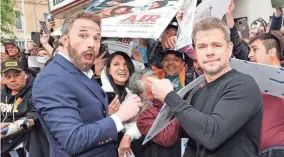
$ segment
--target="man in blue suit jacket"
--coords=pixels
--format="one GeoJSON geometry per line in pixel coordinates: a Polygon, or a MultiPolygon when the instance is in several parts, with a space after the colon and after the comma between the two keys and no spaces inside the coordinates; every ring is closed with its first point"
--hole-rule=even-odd
{"type": "Polygon", "coordinates": [[[50,146],[50,156],[55,157],[81,156],[88,157],[94,156],[99,157],[113,157],[117,156],[117,149],[114,142],[117,138],[117,133],[123,129],[122,123],[136,116],[139,111],[139,107],[142,106],[140,98],[136,95],[128,96],[122,104],[117,112],[109,117],[107,116],[108,108],[108,103],[106,95],[99,85],[92,78],[93,74],[91,67],[95,58],[98,54],[101,39],[100,32],[100,17],[91,13],[80,13],[76,16],[65,20],[62,29],[63,36],[60,38],[63,45],[63,52],[59,52],[44,70],[37,76],[33,89],[33,102],[38,114],[42,125],[47,135],[50,146]]]}

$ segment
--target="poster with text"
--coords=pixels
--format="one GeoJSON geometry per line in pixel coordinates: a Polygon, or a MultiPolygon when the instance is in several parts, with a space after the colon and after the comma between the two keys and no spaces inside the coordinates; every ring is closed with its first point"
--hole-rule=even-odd
{"type": "Polygon", "coordinates": [[[156,39],[160,37],[160,36],[167,26],[175,16],[177,12],[182,6],[183,0],[120,0],[100,0],[99,3],[96,0],[92,5],[88,7],[85,11],[91,11],[99,15],[102,19],[101,28],[102,26],[102,36],[105,37],[136,38],[152,38],[156,39]]]}

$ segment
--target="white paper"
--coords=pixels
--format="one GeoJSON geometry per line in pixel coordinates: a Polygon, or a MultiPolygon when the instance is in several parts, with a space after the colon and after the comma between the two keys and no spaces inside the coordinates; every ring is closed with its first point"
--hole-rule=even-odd
{"type": "Polygon", "coordinates": [[[211,17],[216,17],[220,19],[222,19],[226,12],[226,10],[229,6],[230,4],[230,0],[204,0],[197,6],[196,11],[195,18],[194,22],[197,23],[202,20],[211,17]]]}
{"type": "Polygon", "coordinates": [[[132,55],[132,51],[134,42],[130,39],[129,42],[121,42],[121,40],[116,38],[112,38],[114,39],[109,39],[102,42],[102,44],[107,44],[108,46],[109,53],[111,54],[117,51],[121,51],[126,53],[127,54],[131,57],[132,55]]]}
{"type": "Polygon", "coordinates": [[[178,32],[178,36],[176,44],[176,50],[178,50],[188,45],[192,44],[192,40],[191,36],[193,28],[194,17],[196,8],[197,0],[185,0],[184,3],[183,11],[184,9],[183,17],[182,21],[180,23],[178,32]]]}

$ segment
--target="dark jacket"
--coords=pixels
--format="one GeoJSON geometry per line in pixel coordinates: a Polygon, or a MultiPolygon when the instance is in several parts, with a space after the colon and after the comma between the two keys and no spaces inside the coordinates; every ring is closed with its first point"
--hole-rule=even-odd
{"type": "Polygon", "coordinates": [[[49,147],[47,139],[37,118],[36,112],[32,102],[32,88],[34,80],[33,76],[29,75],[26,86],[16,95],[14,96],[11,95],[11,90],[6,86],[2,89],[1,96],[1,102],[2,102],[1,106],[8,106],[8,108],[14,105],[17,105],[17,110],[14,112],[1,112],[1,117],[2,121],[5,117],[7,117],[4,122],[12,122],[24,117],[29,119],[33,119],[36,124],[29,129],[20,131],[1,140],[2,148],[1,155],[6,156],[4,155],[13,149],[21,143],[24,142],[25,149],[29,151],[30,157],[39,157],[37,156],[45,157],[49,157],[49,150],[48,152],[49,147]],[[14,113],[14,119],[12,118],[14,113]]]}
{"type": "MultiPolygon", "coordinates": [[[[5,122],[13,122],[19,119],[25,117],[34,119],[36,116],[35,112],[32,111],[32,92],[31,92],[34,79],[32,76],[29,76],[26,86],[16,95],[14,96],[11,95],[11,90],[5,85],[1,92],[1,120],[5,122]],[[15,109],[13,111],[13,108],[17,108],[15,109]]],[[[2,155],[8,152],[23,142],[28,138],[28,130],[22,130],[1,140],[2,147],[1,154],[2,155]]],[[[26,141],[24,146],[28,147],[27,141],[26,141]]]]}
{"type": "Polygon", "coordinates": [[[153,65],[159,68],[161,68],[162,67],[161,62],[162,57],[162,53],[161,53],[163,49],[162,46],[161,42],[159,41],[155,41],[157,40],[150,39],[147,45],[147,56],[148,62],[147,64],[150,68],[153,65]]]}
{"type": "MultiPolygon", "coordinates": [[[[245,60],[249,60],[248,56],[249,54],[249,47],[248,43],[242,40],[239,35],[236,26],[234,26],[234,27],[230,29],[231,35],[231,37],[230,37],[233,44],[233,55],[238,59],[245,60]]],[[[271,24],[270,28],[270,32],[272,30],[279,30],[281,29],[282,21],[282,15],[278,17],[275,17],[275,15],[273,15],[271,24]]]]}
{"type": "Polygon", "coordinates": [[[28,57],[26,53],[24,52],[20,53],[22,54],[19,60],[22,67],[25,72],[32,75],[34,77],[38,76],[37,75],[40,71],[40,69],[38,68],[29,68],[28,65],[28,61],[27,57],[28,57]]]}
{"type": "Polygon", "coordinates": [[[40,120],[49,142],[50,146],[50,157],[56,157],[81,156],[86,157],[88,156],[113,157],[117,156],[117,150],[114,142],[117,138],[117,128],[112,118],[107,116],[108,106],[107,96],[94,79],[90,79],[79,70],[69,61],[60,55],[56,55],[52,61],[40,72],[35,81],[33,88],[33,102],[40,120]]]}

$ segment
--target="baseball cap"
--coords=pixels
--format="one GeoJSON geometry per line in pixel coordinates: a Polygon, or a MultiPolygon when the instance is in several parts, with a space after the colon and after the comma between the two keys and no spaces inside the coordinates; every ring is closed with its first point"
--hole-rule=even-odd
{"type": "Polygon", "coordinates": [[[16,44],[14,40],[10,39],[7,39],[3,41],[3,45],[5,46],[9,44],[16,46],[16,44]]]}
{"type": "Polygon", "coordinates": [[[275,8],[279,8],[284,6],[284,1],[282,0],[271,0],[272,7],[275,8]]]}
{"type": "Polygon", "coordinates": [[[162,52],[162,61],[164,57],[169,54],[173,54],[178,57],[179,57],[185,62],[191,61],[190,60],[190,59],[185,53],[178,51],[166,49],[167,50],[162,50],[161,54],[162,52]]]}
{"type": "Polygon", "coordinates": [[[19,62],[14,60],[10,60],[3,62],[1,65],[1,73],[3,73],[9,70],[13,70],[22,71],[24,70],[22,69],[19,62]]]}
{"type": "Polygon", "coordinates": [[[170,22],[166,29],[172,28],[177,29],[178,29],[178,23],[176,22],[170,22]]]}

